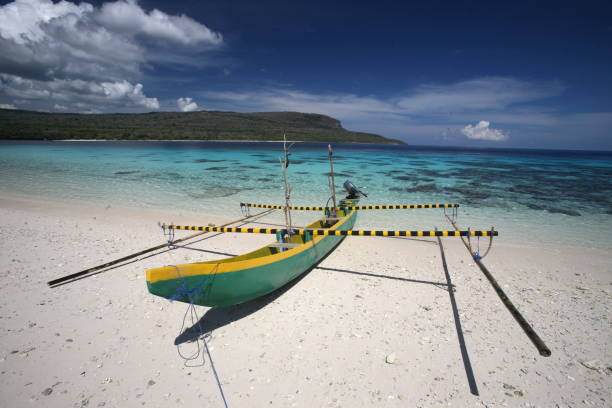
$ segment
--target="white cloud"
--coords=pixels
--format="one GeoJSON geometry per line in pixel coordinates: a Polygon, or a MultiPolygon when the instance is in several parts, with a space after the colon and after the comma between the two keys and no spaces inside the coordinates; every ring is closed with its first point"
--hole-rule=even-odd
{"type": "Polygon", "coordinates": [[[267,89],[259,91],[231,92],[206,92],[205,96],[212,99],[230,102],[239,109],[249,111],[273,110],[278,111],[296,111],[310,113],[318,113],[332,116],[343,119],[371,117],[400,112],[391,102],[368,96],[364,97],[352,94],[315,94],[298,90],[276,89],[267,89]]]}
{"type": "Polygon", "coordinates": [[[483,140],[492,141],[504,141],[508,140],[508,136],[501,131],[501,130],[490,128],[490,122],[486,121],[480,121],[475,127],[469,124],[460,131],[469,139],[483,140]]]}
{"type": "Polygon", "coordinates": [[[198,107],[197,103],[192,100],[192,98],[187,97],[185,98],[178,98],[177,101],[177,105],[180,111],[185,112],[189,112],[194,111],[198,109],[198,107]]]}
{"type": "Polygon", "coordinates": [[[13,40],[17,43],[23,45],[33,42],[42,42],[47,36],[45,30],[46,24],[55,19],[67,16],[81,17],[86,13],[91,13],[93,10],[93,5],[86,3],[82,3],[78,6],[72,3],[64,1],[54,3],[51,1],[27,0],[17,0],[0,8],[0,32],[4,38],[13,40]]]}
{"type": "Polygon", "coordinates": [[[133,84],[127,81],[103,82],[86,81],[77,79],[54,79],[50,81],[42,81],[26,79],[12,75],[0,74],[0,93],[31,102],[43,99],[49,103],[62,103],[64,107],[68,103],[80,108],[86,107],[90,110],[103,105],[110,110],[117,110],[123,107],[141,107],[151,110],[159,109],[159,103],[157,98],[149,98],[144,95],[141,83],[133,84]]]}
{"type": "Polygon", "coordinates": [[[147,98],[142,92],[143,85],[139,83],[134,85],[126,81],[120,82],[105,82],[100,85],[102,93],[108,98],[112,100],[120,100],[126,98],[132,101],[134,104],[143,106],[149,109],[159,109],[159,103],[157,98],[147,98]]]}
{"type": "Polygon", "coordinates": [[[48,109],[52,106],[48,101],[63,100],[65,106],[85,100],[101,111],[144,108],[158,110],[159,104],[155,98],[149,98],[144,95],[140,80],[143,76],[142,69],[156,62],[185,61],[184,55],[193,55],[223,44],[222,36],[200,23],[184,15],[172,16],[158,10],[146,11],[134,0],[120,0],[103,4],[100,8],[85,2],[78,5],[65,1],[55,3],[50,0],[18,0],[0,7],[0,72],[0,94],[10,95],[17,89],[24,93],[21,97],[30,101],[38,101],[38,107],[48,109]],[[79,89],[79,98],[71,100],[75,90],[79,89]]]}
{"type": "Polygon", "coordinates": [[[212,31],[205,26],[185,15],[172,16],[156,9],[147,13],[133,0],[120,1],[105,3],[95,16],[96,20],[108,29],[130,35],[144,35],[185,45],[194,45],[201,44],[218,45],[222,43],[222,36],[212,31]]]}
{"type": "MultiPolygon", "coordinates": [[[[420,144],[437,138],[441,140],[444,132],[450,134],[447,129],[453,129],[452,136],[462,137],[461,130],[466,124],[484,116],[495,123],[515,127],[541,128],[559,126],[562,117],[553,110],[542,106],[542,100],[560,95],[565,87],[557,82],[537,82],[505,77],[483,77],[448,84],[424,85],[386,97],[340,93],[330,93],[318,94],[295,89],[267,88],[256,90],[225,92],[208,92],[201,94],[217,109],[248,111],[295,111],[325,114],[340,119],[346,128],[383,134],[394,137],[420,136],[420,144]]],[[[486,136],[499,138],[508,136],[503,132],[497,133],[492,129],[486,136]]]]}
{"type": "Polygon", "coordinates": [[[448,85],[422,85],[409,95],[399,98],[398,106],[407,113],[418,114],[440,114],[444,115],[454,112],[503,109],[516,104],[529,103],[541,99],[560,95],[563,91],[563,86],[557,82],[542,82],[536,83],[505,77],[486,77],[463,81],[448,85]]]}
{"type": "Polygon", "coordinates": [[[0,104],[0,109],[9,109],[13,110],[18,109],[12,104],[0,104]]]}
{"type": "Polygon", "coordinates": [[[326,114],[343,119],[373,118],[383,114],[405,121],[426,117],[438,120],[442,118],[465,121],[469,115],[470,119],[476,114],[487,112],[498,116],[502,122],[522,123],[533,120],[542,123],[550,123],[552,117],[549,112],[542,112],[542,108],[532,108],[528,106],[544,98],[556,96],[562,93],[564,87],[556,82],[532,82],[502,77],[485,77],[444,85],[424,85],[397,95],[385,98],[338,93],[315,94],[298,90],[274,88],[252,91],[230,92],[209,92],[204,95],[212,99],[229,102],[240,109],[251,110],[290,110],[326,114]]]}
{"type": "Polygon", "coordinates": [[[66,111],[68,108],[66,106],[58,104],[55,104],[53,107],[54,110],[59,111],[66,111]]]}
{"type": "Polygon", "coordinates": [[[93,79],[134,79],[140,75],[140,66],[146,62],[145,49],[131,38],[113,33],[95,22],[92,17],[95,13],[94,7],[84,2],[79,6],[63,1],[55,4],[46,0],[18,0],[0,8],[0,48],[4,50],[0,58],[0,72],[11,74],[30,79],[51,80],[55,78],[93,79]]]}

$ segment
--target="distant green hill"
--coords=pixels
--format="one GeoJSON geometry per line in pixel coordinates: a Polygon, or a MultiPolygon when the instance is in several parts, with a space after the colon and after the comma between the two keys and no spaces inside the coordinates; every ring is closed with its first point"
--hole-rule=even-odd
{"type": "Polygon", "coordinates": [[[394,144],[404,144],[400,141],[386,138],[375,134],[349,131],[343,128],[339,120],[324,115],[293,112],[277,112],[243,113],[212,111],[184,112],[160,112],[141,114],[69,114],[0,109],[0,139],[36,140],[85,139],[129,140],[281,140],[285,131],[288,139],[312,142],[381,143],[394,144]]]}

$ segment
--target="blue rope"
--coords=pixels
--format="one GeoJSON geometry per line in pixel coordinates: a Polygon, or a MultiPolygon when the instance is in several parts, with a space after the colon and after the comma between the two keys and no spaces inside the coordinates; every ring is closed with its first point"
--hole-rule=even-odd
{"type": "MultiPolygon", "coordinates": [[[[215,274],[211,274],[200,284],[190,289],[187,289],[186,279],[182,276],[182,283],[173,297],[169,299],[171,302],[185,296],[189,299],[189,305],[183,319],[183,325],[180,331],[182,333],[187,316],[191,311],[192,323],[197,322],[199,332],[211,365],[225,408],[228,408],[228,405],[219,376],[217,372],[206,340],[206,336],[203,332],[199,317],[195,308],[192,296],[191,295],[198,291],[203,290],[204,286],[210,284],[215,274]]],[[[185,360],[185,365],[189,361],[197,359],[201,353],[199,342],[200,338],[196,339],[197,346],[197,350],[192,356],[186,357],[182,355],[179,345],[177,343],[177,351],[180,357],[185,360]]],[[[202,352],[203,365],[204,363],[204,356],[202,352]]],[[[180,277],[180,272],[176,266],[178,272],[180,277]]]]}
{"type": "Polygon", "coordinates": [[[482,259],[479,252],[480,252],[479,244],[480,242],[480,237],[478,237],[477,240],[477,249],[474,253],[473,255],[473,259],[478,260],[482,259]]]}
{"type": "Polygon", "coordinates": [[[171,249],[176,249],[176,245],[173,245],[174,239],[175,231],[172,227],[172,223],[169,227],[171,228],[167,228],[163,225],[160,225],[166,238],[168,244],[168,248],[171,249]]]}
{"type": "Polygon", "coordinates": [[[192,295],[199,291],[203,291],[208,284],[209,284],[212,279],[210,275],[205,279],[204,279],[202,283],[190,289],[187,288],[186,279],[183,277],[181,285],[177,290],[175,294],[169,299],[171,302],[181,298],[185,298],[189,299],[192,304],[192,295]]]}

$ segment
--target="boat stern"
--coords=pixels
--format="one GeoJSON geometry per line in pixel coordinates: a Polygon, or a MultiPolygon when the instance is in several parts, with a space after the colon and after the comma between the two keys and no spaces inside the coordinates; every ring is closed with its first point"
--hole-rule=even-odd
{"type": "Polygon", "coordinates": [[[189,276],[189,271],[184,268],[190,269],[191,264],[187,265],[173,265],[150,269],[146,271],[146,277],[147,287],[150,293],[173,301],[178,301],[202,305],[206,305],[206,299],[216,274],[199,273],[196,275],[189,276]]]}

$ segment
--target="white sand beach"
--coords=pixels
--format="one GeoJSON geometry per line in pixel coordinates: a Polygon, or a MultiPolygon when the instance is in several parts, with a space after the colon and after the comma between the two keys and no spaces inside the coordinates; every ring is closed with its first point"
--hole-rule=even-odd
{"type": "MultiPolygon", "coordinates": [[[[349,237],[320,265],[287,289],[240,306],[221,309],[196,308],[204,329],[212,331],[207,343],[229,407],[361,407],[378,406],[401,407],[572,407],[612,405],[612,255],[604,250],[553,246],[533,247],[503,240],[503,232],[484,261],[513,302],[552,350],[552,356],[542,358],[505,308],[457,237],[442,240],[456,303],[454,311],[440,249],[436,240],[349,237]]],[[[208,355],[185,364],[175,346],[188,305],[149,295],[144,278],[147,268],[243,253],[268,243],[272,237],[223,234],[192,245],[211,252],[177,249],[52,289],[45,282],[163,242],[157,221],[204,225],[231,221],[200,217],[38,201],[19,197],[0,198],[1,237],[0,242],[0,400],[3,407],[111,407],[224,406],[208,355]]],[[[196,342],[183,342],[180,350],[187,356],[197,349],[196,342]]],[[[260,221],[279,222],[279,212],[260,221]]]]}

